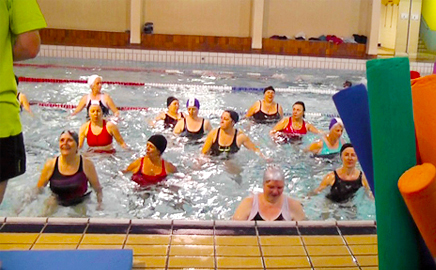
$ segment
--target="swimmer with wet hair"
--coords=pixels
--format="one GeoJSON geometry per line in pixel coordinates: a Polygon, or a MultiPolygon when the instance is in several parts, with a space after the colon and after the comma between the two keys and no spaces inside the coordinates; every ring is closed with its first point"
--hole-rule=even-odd
{"type": "Polygon", "coordinates": [[[347,80],[347,82],[346,80],[343,84],[343,88],[345,89],[351,87],[352,87],[352,82],[347,80]]]}
{"type": "Polygon", "coordinates": [[[59,145],[60,155],[47,161],[42,170],[41,175],[37,184],[37,189],[40,193],[48,183],[53,194],[46,202],[46,207],[44,211],[44,216],[49,215],[55,211],[58,205],[67,206],[72,206],[80,204],[88,198],[90,194],[88,190],[88,182],[96,193],[98,206],[96,207],[101,210],[102,198],[102,188],[99,182],[97,173],[94,165],[92,161],[78,154],[78,135],[74,131],[66,130],[61,133],[59,140],[59,145]]]}
{"type": "Polygon", "coordinates": [[[251,118],[257,123],[275,123],[279,121],[283,116],[283,107],[274,101],[275,93],[275,89],[271,86],[267,86],[263,92],[264,96],[263,100],[256,101],[249,109],[245,117],[247,118],[251,118]]]}
{"type": "Polygon", "coordinates": [[[283,220],[288,221],[300,221],[306,219],[303,208],[300,202],[288,196],[283,194],[285,183],[285,178],[282,169],[276,165],[271,165],[266,168],[263,177],[263,193],[255,194],[244,199],[242,201],[236,210],[232,220],[246,220],[269,221],[283,220]]]}
{"type": "Polygon", "coordinates": [[[317,134],[321,132],[313,125],[305,121],[304,122],[305,110],[305,105],[303,101],[298,101],[293,104],[292,108],[292,112],[293,112],[291,117],[287,117],[283,119],[272,129],[270,133],[277,142],[291,142],[297,140],[301,140],[302,136],[310,132],[317,134]]]}
{"type": "Polygon", "coordinates": [[[222,154],[227,155],[227,157],[231,154],[237,153],[243,144],[247,149],[254,151],[262,157],[264,157],[258,148],[243,131],[233,128],[239,119],[238,113],[232,110],[225,110],[222,114],[220,123],[220,127],[211,131],[208,135],[205,141],[202,151],[203,154],[209,154],[213,156],[219,156],[222,154]]]}
{"type": "Polygon", "coordinates": [[[100,76],[95,74],[88,77],[88,84],[91,89],[91,93],[83,96],[75,110],[71,115],[72,116],[76,115],[86,107],[87,111],[87,117],[89,114],[89,109],[91,105],[99,105],[102,109],[103,116],[107,116],[109,114],[109,110],[113,112],[114,116],[119,117],[119,111],[113,101],[109,94],[101,92],[103,78],[100,76]]]}
{"type": "Polygon", "coordinates": [[[163,120],[164,124],[164,128],[169,128],[173,129],[177,123],[177,122],[183,118],[184,118],[184,114],[178,111],[179,109],[179,101],[176,97],[171,96],[167,98],[167,112],[164,111],[159,114],[151,123],[152,127],[153,126],[155,125],[157,121],[163,120]]]}
{"type": "Polygon", "coordinates": [[[110,121],[103,120],[103,115],[101,107],[97,104],[98,105],[91,105],[89,109],[89,118],[91,119],[81,126],[79,133],[79,149],[83,148],[85,137],[89,147],[88,151],[96,153],[106,153],[111,154],[115,152],[115,148],[113,148],[112,142],[114,138],[122,148],[127,149],[128,147],[120,133],[117,125],[110,121]]]}
{"type": "Polygon", "coordinates": [[[344,127],[342,120],[339,118],[332,118],[329,125],[329,133],[325,135],[320,139],[310,144],[306,151],[311,152],[317,156],[331,157],[332,156],[339,153],[342,146],[345,142],[341,137],[343,133],[344,127]]]}
{"type": "Polygon", "coordinates": [[[366,178],[362,171],[361,171],[356,168],[357,158],[353,145],[350,143],[345,143],[340,150],[340,154],[342,162],[342,166],[334,171],[327,174],[323,179],[318,188],[313,191],[309,195],[319,194],[323,190],[329,186],[331,186],[330,192],[325,197],[332,201],[340,203],[345,202],[353,198],[354,194],[363,186],[366,190],[370,198],[373,198],[366,178]]]}

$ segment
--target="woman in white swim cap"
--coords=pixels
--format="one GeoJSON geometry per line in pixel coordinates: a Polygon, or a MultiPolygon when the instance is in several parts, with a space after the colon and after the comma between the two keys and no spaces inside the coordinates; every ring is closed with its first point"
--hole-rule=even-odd
{"type": "Polygon", "coordinates": [[[109,110],[113,112],[114,116],[119,117],[119,111],[115,105],[111,97],[107,94],[101,92],[102,84],[102,77],[94,74],[88,77],[88,81],[87,82],[91,89],[91,93],[83,96],[75,110],[71,115],[73,116],[77,114],[81,111],[86,107],[89,112],[90,105],[99,105],[102,109],[103,115],[106,116],[109,114],[109,110]]]}

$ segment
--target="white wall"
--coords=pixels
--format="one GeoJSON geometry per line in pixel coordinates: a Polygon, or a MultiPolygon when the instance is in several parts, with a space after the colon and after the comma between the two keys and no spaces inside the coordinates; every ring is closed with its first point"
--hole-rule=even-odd
{"type": "Polygon", "coordinates": [[[130,0],[38,0],[42,12],[47,22],[49,28],[65,29],[86,30],[108,31],[119,32],[123,32],[129,29],[130,15],[130,0]]]}
{"type": "Polygon", "coordinates": [[[300,32],[304,32],[307,38],[330,34],[343,37],[349,37],[355,34],[368,35],[367,21],[370,17],[367,0],[272,0],[265,0],[265,7],[264,37],[269,37],[273,35],[285,35],[291,37],[300,32]]]}
{"type": "Polygon", "coordinates": [[[144,19],[143,23],[148,22],[153,22],[154,26],[154,33],[159,34],[201,35],[208,36],[250,37],[250,31],[251,5],[251,0],[144,0],[144,19]]]}

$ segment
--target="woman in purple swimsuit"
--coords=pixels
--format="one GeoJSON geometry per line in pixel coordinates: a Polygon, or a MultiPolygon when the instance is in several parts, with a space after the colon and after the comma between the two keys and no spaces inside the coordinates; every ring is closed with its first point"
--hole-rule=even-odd
{"type": "Polygon", "coordinates": [[[46,205],[45,214],[48,215],[56,210],[58,205],[67,206],[73,206],[79,204],[89,197],[88,186],[88,182],[96,193],[98,206],[97,209],[101,209],[102,199],[102,189],[98,179],[95,167],[92,161],[78,154],[78,134],[72,131],[63,131],[59,139],[60,155],[47,161],[42,170],[37,186],[38,191],[41,193],[46,185],[50,184],[50,188],[53,194],[47,201],[46,205]]]}

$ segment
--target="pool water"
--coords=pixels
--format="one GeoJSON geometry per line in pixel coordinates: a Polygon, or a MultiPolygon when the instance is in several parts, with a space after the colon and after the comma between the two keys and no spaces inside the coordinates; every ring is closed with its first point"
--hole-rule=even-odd
{"type": "MultiPolygon", "coordinates": [[[[262,191],[262,174],[267,162],[243,147],[231,160],[208,159],[200,156],[201,144],[186,144],[182,138],[177,138],[160,126],[150,128],[147,122],[156,116],[157,111],[122,111],[119,126],[121,134],[132,150],[123,150],[118,146],[115,155],[95,155],[90,157],[96,166],[104,196],[104,209],[97,212],[95,193],[88,202],[86,215],[91,217],[219,220],[230,219],[241,200],[252,192],[262,191]],[[145,154],[146,138],[157,132],[163,133],[170,142],[163,157],[175,165],[180,172],[169,177],[165,183],[146,190],[139,190],[128,174],[124,175],[120,172],[133,160],[145,154]]],[[[103,91],[110,94],[117,106],[135,106],[165,109],[167,96],[173,95],[180,99],[182,112],[187,98],[195,97],[201,101],[200,115],[209,118],[213,127],[218,127],[221,110],[231,108],[243,114],[256,100],[262,99],[262,92],[224,91],[207,89],[212,85],[262,88],[269,85],[282,88],[291,87],[302,90],[290,93],[276,93],[276,101],[283,106],[285,113],[290,113],[292,104],[298,100],[305,101],[307,112],[319,113],[305,118],[320,129],[327,131],[330,118],[326,115],[337,114],[330,95],[307,93],[307,89],[339,90],[346,79],[354,83],[365,82],[364,72],[352,71],[234,67],[196,65],[171,65],[148,63],[40,58],[28,62],[35,66],[15,66],[15,72],[18,76],[43,78],[84,79],[91,74],[101,74],[106,81],[141,82],[166,84],[179,84],[166,87],[103,85],[103,91]],[[202,109],[208,109],[208,114],[202,114],[202,109]],[[202,85],[194,88],[186,85],[202,85]]],[[[306,214],[310,220],[332,219],[343,220],[352,219],[375,220],[375,203],[367,197],[362,188],[351,202],[341,205],[331,204],[325,198],[326,191],[319,195],[308,198],[307,193],[317,187],[324,176],[330,171],[340,166],[339,158],[331,160],[315,158],[302,150],[318,135],[307,135],[300,144],[276,145],[268,135],[272,127],[267,125],[256,125],[244,119],[235,127],[245,131],[261,150],[274,163],[280,164],[286,175],[286,193],[298,199],[303,203],[306,214]]],[[[0,216],[42,216],[44,201],[51,195],[48,187],[43,194],[34,196],[32,192],[39,178],[41,170],[46,160],[59,154],[58,137],[63,129],[73,129],[77,131],[85,121],[85,111],[72,118],[68,110],[32,106],[34,118],[23,112],[22,119],[27,155],[27,172],[9,182],[4,202],[0,207],[0,216]]],[[[83,95],[89,93],[89,88],[86,84],[72,83],[20,83],[19,90],[25,93],[31,101],[77,104],[83,95]]],[[[82,212],[75,208],[61,207],[53,216],[83,216],[82,212]]]]}

